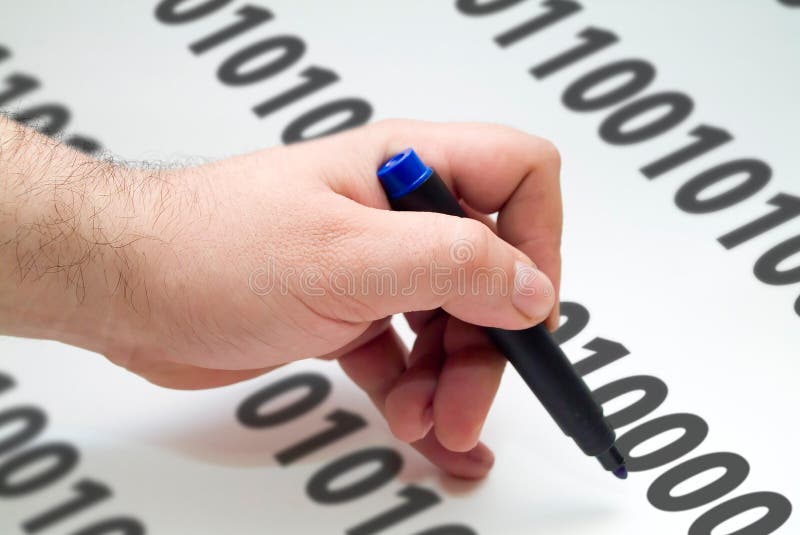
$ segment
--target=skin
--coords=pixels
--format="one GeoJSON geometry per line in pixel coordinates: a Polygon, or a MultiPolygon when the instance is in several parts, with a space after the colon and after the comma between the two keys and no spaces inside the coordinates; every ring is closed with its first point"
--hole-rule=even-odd
{"type": "Polygon", "coordinates": [[[135,169],[86,156],[0,117],[0,334],[56,340],[90,350],[160,386],[182,389],[202,389],[237,383],[303,358],[337,359],[347,375],[368,394],[398,439],[408,442],[443,470],[462,478],[483,478],[492,466],[493,454],[478,438],[503,374],[505,361],[475,325],[520,329],[545,321],[550,329],[557,327],[562,217],[559,183],[560,158],[551,142],[506,127],[483,124],[445,124],[391,120],[294,146],[271,148],[197,167],[166,170],[135,169]],[[411,145],[453,190],[471,218],[391,211],[374,172],[388,157],[411,145]],[[358,281],[375,268],[391,270],[399,284],[417,280],[414,292],[383,291],[361,284],[357,291],[339,292],[330,274],[343,271],[358,281]],[[458,272],[468,281],[490,267],[508,277],[508,291],[489,292],[485,284],[454,292],[458,272]],[[409,351],[391,326],[390,316],[404,312],[418,339],[409,351]],[[444,270],[452,291],[435,290],[429,262],[444,270]],[[273,274],[282,276],[285,284],[267,284],[273,274]],[[314,267],[308,281],[295,275],[314,267]],[[496,225],[486,215],[499,212],[496,225]]]}

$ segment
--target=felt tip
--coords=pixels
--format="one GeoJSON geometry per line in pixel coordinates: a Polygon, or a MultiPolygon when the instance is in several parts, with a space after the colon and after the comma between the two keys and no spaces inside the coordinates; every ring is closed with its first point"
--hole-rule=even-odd
{"type": "Polygon", "coordinates": [[[606,470],[612,472],[618,479],[626,479],[628,474],[623,456],[616,446],[612,446],[610,449],[597,456],[597,459],[606,470]]]}

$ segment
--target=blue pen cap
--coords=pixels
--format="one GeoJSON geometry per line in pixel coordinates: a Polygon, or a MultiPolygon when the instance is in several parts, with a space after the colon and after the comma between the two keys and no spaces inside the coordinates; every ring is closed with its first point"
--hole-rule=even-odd
{"type": "Polygon", "coordinates": [[[424,164],[412,148],[408,148],[392,157],[380,167],[377,174],[389,199],[399,198],[415,190],[431,176],[433,170],[424,164]]]}

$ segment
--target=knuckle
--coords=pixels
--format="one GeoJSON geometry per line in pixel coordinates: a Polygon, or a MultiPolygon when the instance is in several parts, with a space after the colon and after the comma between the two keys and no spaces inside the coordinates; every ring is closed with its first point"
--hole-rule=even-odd
{"type": "Polygon", "coordinates": [[[373,123],[372,127],[376,133],[377,132],[389,139],[397,132],[406,130],[412,122],[411,120],[396,118],[388,118],[386,119],[382,119],[373,123]]]}
{"type": "Polygon", "coordinates": [[[488,259],[490,243],[494,236],[491,230],[481,222],[470,218],[462,218],[454,228],[454,233],[450,237],[449,248],[450,260],[467,268],[484,265],[488,259]]]}
{"type": "Polygon", "coordinates": [[[374,122],[373,126],[378,129],[390,129],[399,125],[405,121],[403,119],[395,118],[385,118],[374,122]]]}
{"type": "Polygon", "coordinates": [[[561,154],[557,146],[551,141],[544,138],[536,138],[537,152],[541,155],[541,159],[557,169],[560,169],[562,160],[561,158],[561,154]]]}

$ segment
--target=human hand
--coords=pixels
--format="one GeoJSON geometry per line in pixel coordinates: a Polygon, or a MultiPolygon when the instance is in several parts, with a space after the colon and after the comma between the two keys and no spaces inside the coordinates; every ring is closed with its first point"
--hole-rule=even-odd
{"type": "Polygon", "coordinates": [[[443,470],[464,477],[482,477],[492,465],[492,454],[478,439],[506,362],[474,324],[512,329],[526,328],[548,318],[548,327],[555,328],[560,259],[561,213],[558,154],[550,143],[508,128],[486,125],[386,121],[317,141],[266,150],[189,169],[125,172],[127,201],[113,203],[102,216],[115,231],[113,268],[96,256],[82,274],[85,295],[75,307],[65,333],[44,335],[87,347],[155,383],[172,388],[208,388],[244,380],[296,360],[312,357],[337,358],[345,372],[368,394],[399,439],[409,442],[443,470]],[[375,172],[383,160],[410,145],[450,186],[474,220],[437,214],[391,212],[375,172]],[[409,353],[387,320],[394,313],[405,313],[418,339],[409,353]],[[108,280],[117,280],[111,307],[101,294],[112,287],[108,280]],[[485,215],[499,210],[497,226],[485,215]],[[532,258],[546,275],[532,269],[532,258]]]}

